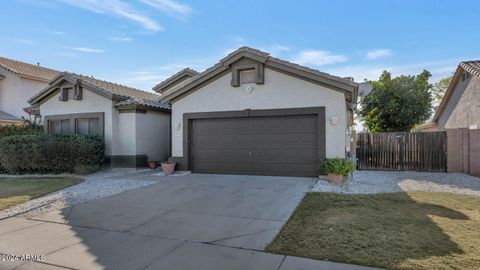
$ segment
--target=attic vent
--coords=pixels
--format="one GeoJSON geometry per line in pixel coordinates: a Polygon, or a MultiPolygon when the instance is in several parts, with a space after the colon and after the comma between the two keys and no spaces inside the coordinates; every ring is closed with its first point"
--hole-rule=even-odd
{"type": "Polygon", "coordinates": [[[254,69],[249,69],[247,70],[241,70],[240,73],[240,83],[241,85],[254,83],[257,81],[255,80],[256,74],[256,70],[254,69]]]}

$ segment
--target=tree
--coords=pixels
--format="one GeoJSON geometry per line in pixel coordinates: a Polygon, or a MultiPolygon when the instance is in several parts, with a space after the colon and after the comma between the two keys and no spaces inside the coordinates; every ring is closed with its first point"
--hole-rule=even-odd
{"type": "Polygon", "coordinates": [[[434,105],[437,106],[438,106],[443,98],[444,95],[450,84],[452,79],[453,79],[453,75],[450,76],[442,79],[436,83],[434,83],[431,90],[433,97],[434,105]]]}
{"type": "Polygon", "coordinates": [[[389,132],[410,131],[414,126],[423,122],[429,118],[432,107],[432,98],[430,91],[432,85],[427,82],[431,76],[430,72],[425,70],[416,76],[400,76],[392,79],[391,73],[384,71],[378,81],[371,81],[373,89],[369,94],[362,99],[360,114],[362,116],[369,131],[374,132],[389,132]]]}

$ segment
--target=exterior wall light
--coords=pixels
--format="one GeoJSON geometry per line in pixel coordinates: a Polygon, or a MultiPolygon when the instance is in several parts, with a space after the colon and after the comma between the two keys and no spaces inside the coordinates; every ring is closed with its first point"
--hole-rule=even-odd
{"type": "Polygon", "coordinates": [[[180,130],[181,127],[181,123],[179,122],[175,122],[174,125],[174,129],[176,130],[180,130]]]}
{"type": "Polygon", "coordinates": [[[335,115],[333,116],[331,116],[330,119],[330,123],[333,125],[337,125],[339,120],[339,117],[335,115]]]}

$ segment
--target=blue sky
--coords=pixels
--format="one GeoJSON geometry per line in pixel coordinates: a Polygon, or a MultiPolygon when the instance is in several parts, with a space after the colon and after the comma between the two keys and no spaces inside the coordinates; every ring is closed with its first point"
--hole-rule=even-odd
{"type": "Polygon", "coordinates": [[[339,76],[353,76],[355,80],[374,79],[385,69],[391,71],[396,75],[417,73],[423,69],[431,71],[435,81],[452,73],[459,61],[479,59],[480,27],[478,20],[480,1],[442,1],[438,0],[392,1],[381,0],[357,1],[259,1],[247,0],[241,1],[135,0],[11,0],[3,2],[0,11],[0,21],[3,26],[0,38],[0,55],[33,63],[39,62],[44,66],[88,75],[149,90],[157,83],[185,67],[189,67],[201,71],[215,63],[229,52],[244,45],[264,50],[275,56],[339,76]]]}

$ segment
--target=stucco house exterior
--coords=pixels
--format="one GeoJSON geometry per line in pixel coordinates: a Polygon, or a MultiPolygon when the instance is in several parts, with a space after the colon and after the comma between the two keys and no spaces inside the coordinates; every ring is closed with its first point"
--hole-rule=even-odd
{"type": "Polygon", "coordinates": [[[48,85],[49,81],[56,77],[59,73],[58,71],[40,66],[41,65],[34,65],[2,57],[0,57],[0,125],[4,125],[17,124],[23,121],[22,117],[28,119],[28,115],[24,110],[24,108],[29,106],[27,100],[34,95],[43,89],[48,85]]]}
{"type": "Polygon", "coordinates": [[[62,72],[51,81],[48,86],[28,100],[31,105],[30,110],[38,113],[41,117],[46,133],[76,133],[102,136],[105,140],[107,164],[116,167],[144,167],[148,161],[163,161],[168,159],[170,150],[170,140],[169,136],[170,122],[170,106],[159,102],[160,95],[78,74],[62,72]]]}
{"type": "Polygon", "coordinates": [[[179,169],[202,173],[214,173],[301,176],[318,176],[321,162],[326,158],[345,157],[350,147],[350,136],[359,85],[351,80],[338,77],[272,57],[267,53],[243,46],[200,74],[189,74],[176,84],[162,88],[166,83],[156,87],[156,91],[162,91],[161,101],[172,105],[171,125],[172,155],[171,160],[176,161],[179,169]]]}
{"type": "Polygon", "coordinates": [[[441,131],[449,129],[465,128],[472,129],[480,129],[480,60],[478,61],[467,61],[460,63],[456,70],[452,80],[438,108],[437,109],[431,122],[419,126],[419,130],[426,131],[441,131]]]}

